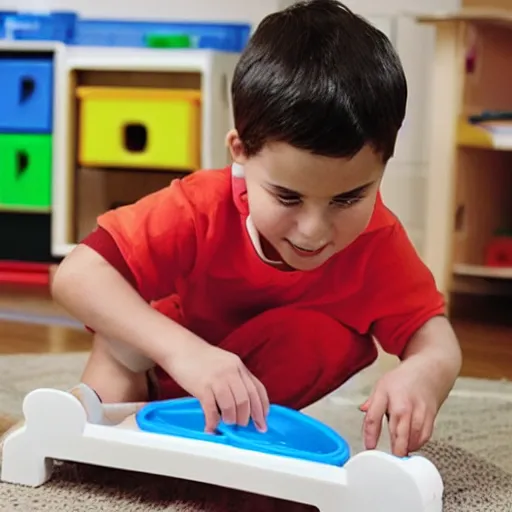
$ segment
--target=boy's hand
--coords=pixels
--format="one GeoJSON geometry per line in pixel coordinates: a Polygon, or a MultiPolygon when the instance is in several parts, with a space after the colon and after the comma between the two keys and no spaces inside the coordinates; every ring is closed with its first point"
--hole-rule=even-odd
{"type": "Polygon", "coordinates": [[[371,396],[361,408],[366,414],[363,429],[366,449],[375,449],[381,434],[383,416],[388,416],[388,421],[392,451],[394,455],[402,457],[422,447],[431,437],[435,420],[439,407],[439,387],[435,381],[438,376],[430,374],[418,364],[409,364],[413,362],[405,361],[398,367],[382,377],[376,386],[371,396]]]}
{"type": "Polygon", "coordinates": [[[257,429],[261,431],[266,431],[266,418],[269,407],[269,401],[265,387],[245,366],[239,357],[232,353],[211,345],[192,342],[175,354],[164,368],[182,388],[199,400],[204,411],[206,422],[206,431],[211,433],[215,431],[221,418],[227,424],[234,424],[246,426],[251,417],[257,429]]]}

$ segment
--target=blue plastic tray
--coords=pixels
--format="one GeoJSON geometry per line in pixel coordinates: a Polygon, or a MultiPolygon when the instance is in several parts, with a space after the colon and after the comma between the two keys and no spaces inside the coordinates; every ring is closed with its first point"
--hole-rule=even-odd
{"type": "Polygon", "coordinates": [[[139,47],[146,47],[146,37],[150,34],[177,35],[188,35],[192,43],[191,48],[210,49],[231,52],[241,52],[248,42],[251,31],[251,25],[246,23],[171,22],[159,22],[147,20],[136,21],[120,20],[82,19],[75,12],[65,11],[55,11],[44,14],[36,14],[8,11],[0,11],[0,38],[8,38],[16,40],[51,40],[63,42],[70,45],[90,46],[139,47]]]}
{"type": "Polygon", "coordinates": [[[268,432],[260,433],[251,421],[247,427],[228,425],[221,421],[216,434],[206,433],[204,415],[199,401],[193,397],[174,400],[154,402],[146,406],[137,413],[136,421],[140,429],[147,432],[181,437],[229,445],[237,448],[301,459],[342,467],[350,457],[350,449],[348,443],[332,429],[326,425],[298,411],[271,404],[267,420],[268,432]]]}

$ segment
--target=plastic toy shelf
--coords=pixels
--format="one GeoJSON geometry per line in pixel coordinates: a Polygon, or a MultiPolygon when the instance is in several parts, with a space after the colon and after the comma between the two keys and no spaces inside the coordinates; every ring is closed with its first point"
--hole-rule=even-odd
{"type": "Polygon", "coordinates": [[[23,426],[11,432],[4,441],[1,479],[6,482],[34,486],[43,485],[51,476],[53,459],[72,461],[197,481],[316,506],[322,512],[442,512],[443,483],[435,466],[425,458],[418,456],[402,459],[380,451],[366,451],[349,458],[344,440],[326,426],[302,413],[275,408],[269,415],[269,435],[256,433],[248,427],[222,427],[218,438],[207,441],[201,427],[204,421],[192,401],[160,402],[137,408],[136,404],[116,404],[103,406],[89,388],[83,386],[69,392],[50,389],[35,390],[26,396],[23,406],[25,421],[23,426]]]}
{"type": "Polygon", "coordinates": [[[472,277],[477,277],[495,279],[512,280],[512,268],[504,267],[492,267],[484,265],[459,264],[455,264],[453,270],[456,275],[472,277]]]}
{"type": "Polygon", "coordinates": [[[148,20],[135,21],[131,20],[82,19],[75,11],[54,11],[47,13],[38,13],[7,11],[0,11],[0,38],[28,41],[59,41],[68,45],[110,47],[148,47],[172,49],[176,48],[207,49],[228,52],[240,52],[246,44],[250,35],[251,25],[246,23],[170,22],[159,22],[148,20]]]}
{"type": "Polygon", "coordinates": [[[492,126],[483,124],[472,124],[463,119],[459,120],[457,134],[457,144],[461,147],[469,147],[485,149],[491,149],[505,151],[512,151],[512,124],[504,125],[496,125],[492,126]]]}

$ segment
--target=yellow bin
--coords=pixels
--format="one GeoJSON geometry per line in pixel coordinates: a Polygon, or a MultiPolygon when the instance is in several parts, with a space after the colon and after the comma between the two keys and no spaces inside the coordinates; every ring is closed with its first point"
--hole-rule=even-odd
{"type": "Polygon", "coordinates": [[[94,87],[83,86],[76,89],[79,100],[79,142],[78,155],[79,163],[84,166],[163,169],[192,171],[200,168],[201,93],[195,90],[134,88],[94,87]]]}

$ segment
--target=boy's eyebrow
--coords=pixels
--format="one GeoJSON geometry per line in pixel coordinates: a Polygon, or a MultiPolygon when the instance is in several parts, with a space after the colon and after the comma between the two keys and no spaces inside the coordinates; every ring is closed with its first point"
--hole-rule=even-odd
{"type": "Polygon", "coordinates": [[[376,182],[372,181],[365,184],[361,186],[346,192],[342,193],[338,195],[334,196],[334,199],[338,199],[351,198],[359,195],[364,192],[369,188],[376,182]]]}
{"type": "MultiPolygon", "coordinates": [[[[344,192],[333,197],[333,199],[342,199],[351,198],[357,196],[365,191],[372,186],[375,182],[370,182],[349,191],[344,192]]],[[[277,193],[280,193],[292,195],[299,197],[303,197],[303,194],[287,188],[277,185],[273,184],[269,184],[272,189],[277,193]]]]}

